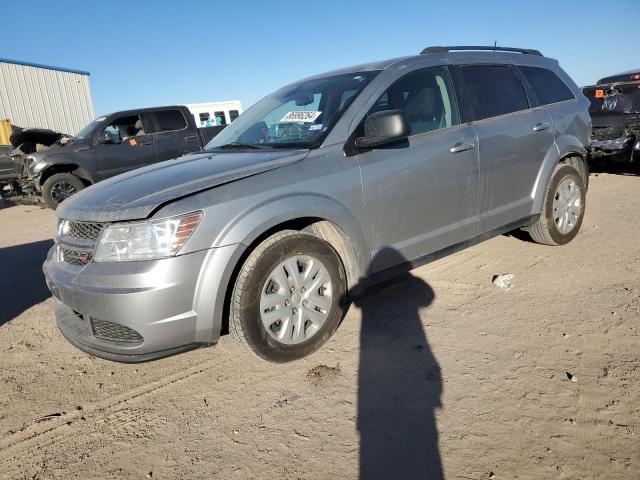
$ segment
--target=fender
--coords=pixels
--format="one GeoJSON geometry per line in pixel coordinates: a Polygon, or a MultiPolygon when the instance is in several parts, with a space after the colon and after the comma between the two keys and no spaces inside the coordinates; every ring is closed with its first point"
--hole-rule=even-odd
{"type": "Polygon", "coordinates": [[[94,176],[82,165],[84,161],[72,152],[62,152],[49,155],[37,162],[38,167],[38,171],[34,176],[36,187],[40,190],[43,182],[43,178],[45,179],[49,176],[47,172],[71,172],[76,176],[93,184],[95,180],[94,176]]]}
{"type": "Polygon", "coordinates": [[[586,159],[586,151],[582,142],[576,137],[569,135],[563,135],[555,139],[554,143],[545,156],[533,187],[532,194],[533,203],[532,214],[538,214],[542,211],[545,193],[555,167],[562,159],[568,156],[580,156],[583,160],[586,159]]]}
{"type": "Polygon", "coordinates": [[[206,343],[215,343],[219,336],[223,320],[225,299],[230,288],[233,274],[250,246],[270,229],[287,222],[303,218],[317,218],[331,222],[340,229],[353,254],[350,259],[355,274],[350,283],[357,282],[366,275],[369,264],[369,249],[360,221],[343,205],[333,198],[311,193],[289,195],[273,199],[267,203],[245,210],[227,223],[228,227],[221,231],[214,241],[206,260],[201,270],[194,298],[194,304],[197,312],[213,312],[213,316],[205,315],[198,315],[197,340],[206,343]]]}
{"type": "Polygon", "coordinates": [[[70,172],[74,175],[82,179],[87,181],[92,184],[95,183],[93,176],[85,169],[74,163],[55,163],[55,164],[45,167],[40,174],[39,179],[38,187],[41,188],[43,182],[42,178],[46,179],[49,175],[48,172],[55,171],[55,173],[62,172],[70,172]]]}
{"type": "Polygon", "coordinates": [[[358,218],[345,206],[336,199],[317,193],[299,193],[275,198],[267,203],[245,210],[228,222],[226,227],[222,230],[213,242],[213,246],[217,247],[241,243],[246,246],[250,245],[263,234],[272,228],[287,222],[303,218],[315,218],[331,222],[340,229],[352,252],[357,253],[350,259],[355,265],[358,278],[366,276],[369,263],[369,247],[362,226],[362,220],[358,218]]]}

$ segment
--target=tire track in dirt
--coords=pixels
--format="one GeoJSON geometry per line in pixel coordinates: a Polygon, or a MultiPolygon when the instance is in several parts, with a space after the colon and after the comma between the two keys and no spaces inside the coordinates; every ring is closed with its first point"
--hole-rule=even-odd
{"type": "Polygon", "coordinates": [[[114,409],[135,399],[146,396],[171,387],[176,384],[213,369],[218,369],[230,363],[231,359],[223,360],[217,358],[208,361],[202,362],[181,372],[175,373],[164,378],[141,385],[105,400],[92,404],[85,408],[73,410],[49,419],[42,419],[0,440],[0,462],[7,460],[16,450],[27,449],[38,446],[38,444],[48,442],[50,436],[60,428],[84,417],[94,416],[99,413],[114,409]]]}

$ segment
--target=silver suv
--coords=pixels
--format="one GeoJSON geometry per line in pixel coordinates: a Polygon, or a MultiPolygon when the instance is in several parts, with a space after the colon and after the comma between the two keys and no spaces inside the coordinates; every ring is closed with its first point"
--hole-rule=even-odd
{"type": "Polygon", "coordinates": [[[557,62],[533,50],[484,47],[432,47],[415,56],[356,66],[318,75],[287,86],[264,98],[231,124],[200,152],[126,173],[85,189],[60,205],[57,238],[44,265],[47,282],[56,300],[55,312],[59,329],[76,347],[100,357],[127,362],[144,361],[216,342],[226,323],[234,337],[249,350],[267,361],[282,362],[298,359],[317,349],[334,333],[343,317],[348,295],[377,280],[501,233],[523,227],[537,243],[563,245],[575,237],[583,219],[588,175],[585,152],[590,127],[589,102],[557,62]]]}

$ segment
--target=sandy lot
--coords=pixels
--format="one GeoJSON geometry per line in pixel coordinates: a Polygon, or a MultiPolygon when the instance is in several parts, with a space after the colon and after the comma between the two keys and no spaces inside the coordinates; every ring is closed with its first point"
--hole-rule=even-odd
{"type": "Polygon", "coordinates": [[[125,365],[90,357],[67,343],[56,329],[49,295],[39,269],[54,230],[54,213],[35,206],[3,206],[0,215],[0,477],[9,479],[196,478],[358,478],[438,478],[440,468],[447,479],[636,479],[640,477],[640,331],[640,171],[617,170],[592,174],[585,221],[577,239],[566,247],[546,247],[503,235],[375,288],[353,306],[335,336],[323,349],[305,360],[285,365],[271,365],[247,355],[228,335],[216,346],[145,364],[125,365]],[[515,273],[514,287],[506,292],[491,285],[492,274],[515,273]]]}

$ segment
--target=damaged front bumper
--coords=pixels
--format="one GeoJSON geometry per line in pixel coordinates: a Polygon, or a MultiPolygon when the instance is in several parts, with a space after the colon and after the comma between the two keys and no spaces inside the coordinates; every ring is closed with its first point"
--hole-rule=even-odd
{"type": "MultiPolygon", "coordinates": [[[[589,150],[592,155],[595,156],[609,155],[622,152],[628,149],[630,145],[634,142],[634,137],[630,136],[622,136],[614,139],[604,140],[592,140],[589,145],[589,150]]],[[[635,144],[634,149],[639,150],[640,142],[635,144]]]]}
{"type": "Polygon", "coordinates": [[[621,157],[625,160],[632,161],[639,155],[640,149],[640,126],[625,129],[622,134],[614,138],[596,138],[591,140],[588,147],[589,156],[593,158],[614,156],[621,157]]]}

